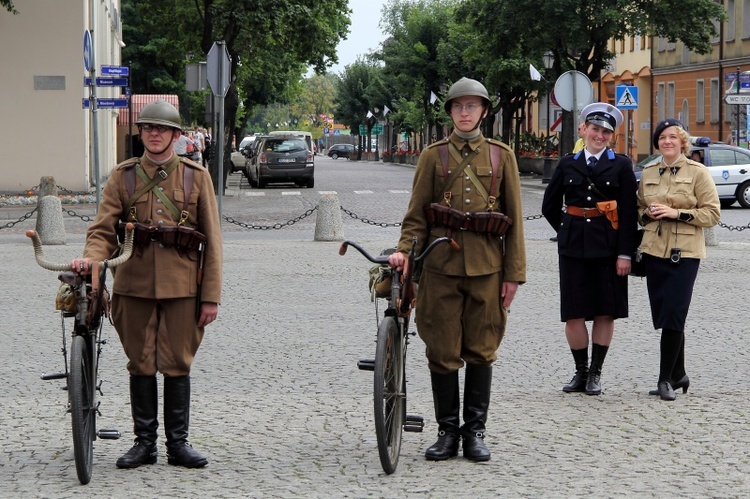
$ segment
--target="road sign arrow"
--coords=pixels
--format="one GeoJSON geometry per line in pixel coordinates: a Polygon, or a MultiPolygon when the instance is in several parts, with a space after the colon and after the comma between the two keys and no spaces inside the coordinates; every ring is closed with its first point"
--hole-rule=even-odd
{"type": "Polygon", "coordinates": [[[729,105],[750,105],[750,94],[727,94],[724,98],[725,103],[729,105]]]}

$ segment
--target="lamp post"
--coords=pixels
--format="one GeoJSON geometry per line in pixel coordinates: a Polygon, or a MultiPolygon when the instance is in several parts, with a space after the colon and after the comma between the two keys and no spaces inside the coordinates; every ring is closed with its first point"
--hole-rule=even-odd
{"type": "Polygon", "coordinates": [[[547,93],[546,94],[546,127],[547,131],[546,132],[544,156],[543,175],[542,183],[545,184],[550,182],[552,174],[552,160],[550,156],[551,152],[550,129],[550,103],[551,97],[549,75],[550,71],[553,67],[555,58],[553,53],[550,51],[546,51],[543,55],[543,62],[546,76],[545,80],[547,93]]]}

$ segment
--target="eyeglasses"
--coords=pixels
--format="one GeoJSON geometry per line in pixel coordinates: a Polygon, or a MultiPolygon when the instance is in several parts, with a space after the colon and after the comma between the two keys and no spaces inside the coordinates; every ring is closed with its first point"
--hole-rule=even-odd
{"type": "Polygon", "coordinates": [[[139,126],[140,130],[149,133],[156,129],[160,134],[168,131],[172,129],[172,127],[165,125],[159,125],[143,124],[139,126]]]}
{"type": "Polygon", "coordinates": [[[472,113],[483,106],[475,103],[471,103],[463,105],[459,103],[453,103],[451,106],[451,111],[459,113],[464,110],[468,112],[468,113],[472,113]]]}

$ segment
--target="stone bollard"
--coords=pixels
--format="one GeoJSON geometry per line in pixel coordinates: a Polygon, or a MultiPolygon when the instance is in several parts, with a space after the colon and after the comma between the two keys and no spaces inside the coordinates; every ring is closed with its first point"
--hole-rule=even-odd
{"type": "Polygon", "coordinates": [[[337,195],[333,194],[325,194],[321,196],[317,211],[314,241],[343,241],[344,237],[343,226],[340,205],[337,195]]]}
{"type": "Polygon", "coordinates": [[[61,201],[58,196],[49,195],[41,198],[39,201],[36,224],[36,230],[42,243],[46,245],[65,245],[65,232],[62,212],[61,201]]]}
{"type": "Polygon", "coordinates": [[[45,176],[40,178],[40,184],[38,202],[38,208],[42,198],[46,196],[58,196],[58,190],[53,176],[45,176]]]}
{"type": "Polygon", "coordinates": [[[704,238],[706,246],[718,246],[719,242],[715,231],[715,226],[710,228],[704,228],[704,238]]]}

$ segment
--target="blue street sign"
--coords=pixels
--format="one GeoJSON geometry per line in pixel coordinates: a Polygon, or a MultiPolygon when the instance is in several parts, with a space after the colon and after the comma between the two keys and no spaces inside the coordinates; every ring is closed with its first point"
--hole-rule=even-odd
{"type": "Polygon", "coordinates": [[[638,109],[638,92],[639,88],[637,86],[619,85],[615,88],[616,92],[615,101],[615,106],[620,109],[638,109]]]}
{"type": "Polygon", "coordinates": [[[93,63],[93,50],[92,39],[91,34],[89,30],[85,30],[84,34],[83,43],[83,51],[84,67],[87,72],[91,71],[93,63]]]}
{"type": "MultiPolygon", "coordinates": [[[[730,73],[726,73],[725,76],[725,80],[726,82],[735,81],[737,78],[737,74],[736,72],[732,72],[730,73]]],[[[744,73],[740,73],[740,82],[750,82],[750,72],[742,72],[744,73]]]]}
{"type": "MultiPolygon", "coordinates": [[[[107,87],[115,87],[113,86],[126,87],[128,84],[128,78],[102,78],[98,77],[94,80],[96,81],[96,86],[107,87]]],[[[88,77],[84,77],[84,85],[87,86],[91,85],[92,78],[88,77]]]]}
{"type": "MultiPolygon", "coordinates": [[[[97,99],[97,108],[106,108],[110,109],[117,108],[128,108],[128,98],[115,98],[113,99],[97,99]]],[[[82,99],[83,103],[83,108],[87,110],[90,106],[90,100],[87,98],[82,99]]]]}
{"type": "Polygon", "coordinates": [[[101,66],[101,74],[108,76],[125,76],[125,77],[129,76],[129,67],[117,66],[101,66]]]}

